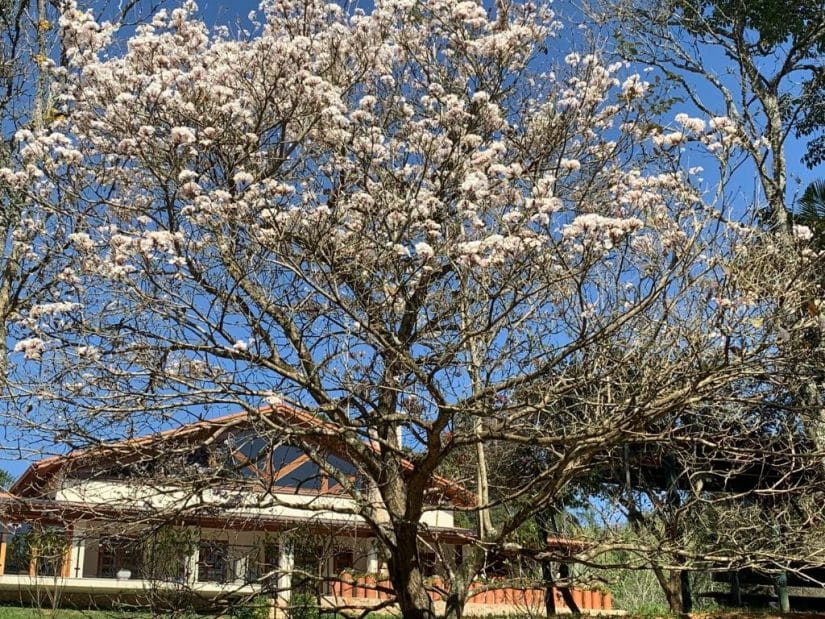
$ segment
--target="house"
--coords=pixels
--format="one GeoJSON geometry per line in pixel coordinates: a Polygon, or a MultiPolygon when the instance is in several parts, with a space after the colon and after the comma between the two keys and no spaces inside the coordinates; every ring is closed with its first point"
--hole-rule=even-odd
{"type": "MultiPolygon", "coordinates": [[[[324,422],[307,412],[280,404],[252,414],[242,413],[193,423],[138,439],[110,443],[34,462],[0,499],[4,525],[0,547],[0,598],[7,600],[49,596],[76,604],[112,605],[233,604],[266,598],[275,610],[307,600],[328,607],[362,608],[391,602],[392,591],[374,531],[359,513],[359,505],[370,501],[374,491],[351,463],[346,446],[324,422]],[[302,449],[278,438],[268,419],[276,414],[280,424],[307,430],[302,449]]],[[[428,507],[423,516],[422,557],[438,600],[439,557],[448,552],[459,558],[463,547],[473,541],[473,531],[455,525],[455,508],[474,506],[475,495],[450,480],[435,475],[428,490],[428,507]]],[[[542,591],[478,586],[470,605],[478,611],[542,603],[542,591]]],[[[595,592],[576,592],[584,608],[609,608],[609,597],[595,592]]]]}

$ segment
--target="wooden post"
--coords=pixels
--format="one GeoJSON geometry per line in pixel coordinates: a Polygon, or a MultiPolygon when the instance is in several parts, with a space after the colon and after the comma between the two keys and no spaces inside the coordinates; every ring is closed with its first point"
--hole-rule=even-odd
{"type": "Polygon", "coordinates": [[[778,598],[780,611],[784,613],[790,612],[787,573],[783,571],[775,576],[775,587],[778,598]]]}
{"type": "Polygon", "coordinates": [[[3,575],[5,572],[5,568],[7,548],[7,535],[5,531],[0,532],[0,575],[3,575]]]}

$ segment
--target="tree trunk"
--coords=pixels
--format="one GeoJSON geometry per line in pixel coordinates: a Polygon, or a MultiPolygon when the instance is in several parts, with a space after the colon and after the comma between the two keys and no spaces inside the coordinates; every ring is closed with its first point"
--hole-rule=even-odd
{"type": "Polygon", "coordinates": [[[671,612],[682,616],[687,612],[684,608],[682,590],[682,570],[671,570],[668,575],[660,566],[654,566],[653,570],[656,577],[665,594],[668,605],[671,612]]]}
{"type": "Polygon", "coordinates": [[[767,118],[766,136],[770,142],[772,154],[770,174],[767,178],[763,175],[763,185],[771,213],[771,222],[774,228],[781,234],[788,232],[788,216],[786,208],[786,176],[785,159],[783,151],[784,128],[779,97],[774,93],[766,93],[761,97],[767,118]]]}
{"type": "Polygon", "coordinates": [[[467,596],[467,589],[463,582],[457,582],[454,577],[450,585],[449,592],[445,599],[445,619],[462,619],[467,596]]]}
{"type": "Polygon", "coordinates": [[[433,604],[425,588],[424,577],[419,559],[417,544],[418,522],[397,522],[395,526],[396,538],[396,544],[390,549],[388,565],[390,578],[392,582],[400,611],[405,619],[432,619],[436,617],[433,604]]]}
{"type": "MultiPolygon", "coordinates": [[[[542,582],[544,590],[544,603],[546,616],[550,617],[556,614],[555,598],[553,589],[554,583],[552,567],[552,562],[548,559],[541,559],[541,566],[542,582]]],[[[546,545],[551,533],[551,529],[556,529],[552,510],[549,516],[550,523],[548,523],[545,515],[541,513],[537,513],[534,517],[542,539],[546,545]]]]}
{"type": "Polygon", "coordinates": [[[787,573],[783,571],[776,575],[775,580],[775,587],[777,595],[779,607],[779,610],[784,613],[790,612],[788,585],[787,573]]]}
{"type": "MultiPolygon", "coordinates": [[[[581,611],[572,594],[571,588],[569,586],[565,586],[560,589],[564,601],[569,610],[571,615],[580,615],[581,611]]],[[[568,581],[570,577],[570,572],[569,565],[562,563],[559,569],[561,578],[568,581]]]]}
{"type": "Polygon", "coordinates": [[[690,573],[684,569],[679,572],[680,577],[680,581],[683,613],[692,613],[693,607],[692,592],[690,582],[690,573]]]}
{"type": "Polygon", "coordinates": [[[553,584],[552,562],[546,559],[541,561],[541,569],[544,592],[544,599],[545,613],[547,617],[551,617],[556,614],[557,610],[556,609],[553,584]]]}

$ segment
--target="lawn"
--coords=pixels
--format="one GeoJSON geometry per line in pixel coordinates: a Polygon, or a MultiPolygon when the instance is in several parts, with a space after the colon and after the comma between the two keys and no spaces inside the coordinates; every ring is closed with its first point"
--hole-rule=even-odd
{"type": "Polygon", "coordinates": [[[58,610],[0,606],[0,619],[147,619],[151,615],[144,613],[125,611],[85,610],[58,609],[58,610]]]}

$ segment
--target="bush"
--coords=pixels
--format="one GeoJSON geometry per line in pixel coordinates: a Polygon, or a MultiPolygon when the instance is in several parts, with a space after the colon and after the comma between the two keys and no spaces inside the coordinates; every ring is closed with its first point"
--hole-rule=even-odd
{"type": "Polygon", "coordinates": [[[263,596],[257,596],[248,603],[233,608],[231,616],[236,619],[268,619],[269,615],[269,601],[267,597],[263,596]]]}
{"type": "Polygon", "coordinates": [[[315,596],[309,593],[293,593],[290,601],[289,612],[290,619],[320,619],[320,614],[317,601],[315,596]]]}

